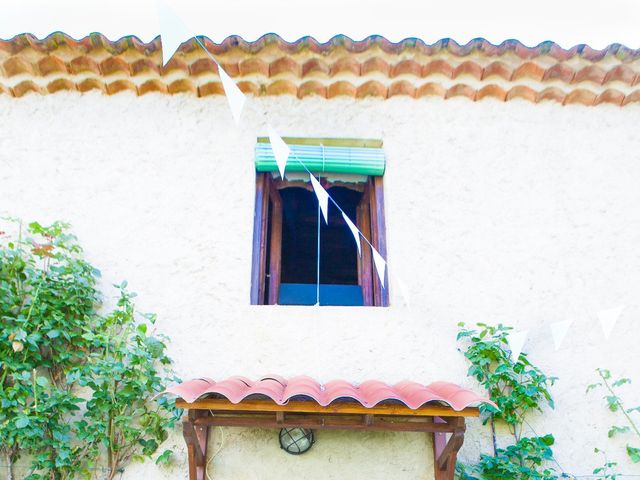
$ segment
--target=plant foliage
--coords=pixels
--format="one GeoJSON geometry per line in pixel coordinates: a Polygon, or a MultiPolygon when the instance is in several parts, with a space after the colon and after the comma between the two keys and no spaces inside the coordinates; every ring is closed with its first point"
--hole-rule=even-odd
{"type": "Polygon", "coordinates": [[[120,297],[117,309],[104,316],[98,312],[99,296],[96,284],[100,272],[83,258],[82,250],[66,224],[58,222],[46,227],[36,223],[29,224],[24,239],[21,225],[16,239],[0,232],[0,439],[0,449],[7,463],[7,478],[13,479],[11,466],[21,455],[27,455],[32,463],[27,479],[68,479],[100,467],[102,456],[106,454],[109,479],[133,456],[151,456],[165,438],[176,417],[174,407],[167,401],[152,402],[150,398],[163,389],[165,382],[173,378],[165,351],[167,340],[147,331],[154,317],[136,315],[131,293],[126,292],[126,284],[119,285],[120,297]]]}
{"type": "Polygon", "coordinates": [[[555,440],[552,435],[524,437],[522,433],[527,414],[533,411],[543,411],[544,405],[555,406],[549,389],[557,379],[546,375],[529,361],[527,353],[521,353],[518,359],[512,359],[507,337],[512,328],[500,324],[496,326],[478,323],[478,329],[467,329],[463,323],[456,339],[465,342],[464,354],[470,363],[468,374],[473,377],[488,391],[490,399],[497,405],[498,409],[488,404],[481,404],[480,409],[484,416],[484,423],[490,422],[494,441],[494,455],[482,455],[477,465],[458,465],[459,477],[466,480],[487,479],[532,480],[557,478],[555,471],[546,465],[553,459],[552,446],[555,440]],[[505,422],[514,438],[514,443],[503,449],[497,448],[494,421],[505,422]]]}
{"type": "Polygon", "coordinates": [[[603,397],[606,403],[607,407],[611,412],[618,413],[624,421],[624,425],[612,425],[608,431],[608,438],[623,434],[634,438],[638,445],[633,445],[629,442],[626,446],[626,452],[633,463],[640,463],[640,429],[637,417],[640,412],[640,406],[630,407],[626,407],[622,398],[617,394],[617,390],[624,385],[632,384],[630,378],[621,378],[617,379],[613,378],[609,370],[600,368],[596,370],[601,381],[587,386],[587,393],[593,390],[600,389],[605,389],[605,394],[603,397]]]}

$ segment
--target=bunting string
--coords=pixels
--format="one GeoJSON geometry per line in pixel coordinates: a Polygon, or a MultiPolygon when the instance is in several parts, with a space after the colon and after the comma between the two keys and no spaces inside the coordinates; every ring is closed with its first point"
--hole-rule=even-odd
{"type": "MultiPolygon", "coordinates": [[[[169,39],[168,49],[163,42],[163,64],[167,63],[180,45],[183,38],[193,38],[206,54],[216,65],[234,121],[238,127],[246,100],[245,96],[216,59],[208,50],[198,36],[192,35],[176,13],[172,11],[162,0],[156,0],[160,22],[162,41],[169,39]],[[171,23],[171,15],[175,23],[171,23]],[[177,25],[178,29],[170,28],[177,25]]],[[[375,268],[383,288],[385,288],[386,261],[352,221],[347,221],[348,217],[344,211],[322,186],[308,168],[294,153],[293,156],[308,174],[326,224],[328,224],[328,200],[338,209],[355,239],[358,248],[358,252],[361,256],[360,237],[364,239],[371,249],[375,268]]],[[[271,146],[275,156],[281,178],[284,179],[287,161],[292,151],[269,123],[268,132],[271,146]]]]}
{"type": "MultiPolygon", "coordinates": [[[[191,34],[178,15],[174,12],[161,0],[156,0],[161,30],[163,65],[169,60],[185,38],[193,38],[216,65],[234,121],[238,125],[247,98],[206,47],[199,37],[191,34]]],[[[289,157],[295,159],[309,175],[310,182],[318,200],[318,225],[320,225],[320,212],[328,224],[328,208],[329,200],[338,209],[355,240],[359,255],[361,255],[361,237],[371,249],[374,265],[382,286],[384,289],[387,266],[386,261],[335,200],[320,183],[304,163],[288,146],[269,123],[268,134],[281,178],[284,179],[286,167],[289,157]]],[[[604,338],[608,340],[612,333],[618,320],[626,307],[623,305],[596,313],[604,338]]],[[[550,326],[556,351],[560,348],[572,325],[572,320],[553,322],[550,326]]],[[[511,332],[509,343],[512,353],[513,361],[517,360],[528,335],[528,331],[511,332]]],[[[316,299],[319,304],[319,292],[320,232],[318,232],[318,262],[316,299]]]]}

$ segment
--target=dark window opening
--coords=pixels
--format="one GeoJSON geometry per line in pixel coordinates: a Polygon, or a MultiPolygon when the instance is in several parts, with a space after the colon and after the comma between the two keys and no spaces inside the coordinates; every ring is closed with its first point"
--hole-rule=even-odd
{"type": "MultiPolygon", "coordinates": [[[[314,192],[302,188],[293,187],[280,190],[283,208],[281,283],[310,284],[317,284],[318,203],[314,192]]],[[[358,285],[357,250],[355,242],[338,209],[330,204],[328,224],[320,218],[320,284],[358,285]]],[[[349,217],[355,220],[357,206],[363,193],[341,187],[328,188],[329,192],[349,217]]]]}
{"type": "MultiPolygon", "coordinates": [[[[254,233],[251,302],[255,304],[313,305],[318,301],[317,269],[318,265],[318,202],[309,182],[274,180],[270,173],[258,174],[256,188],[256,210],[254,220],[254,233]]],[[[388,306],[388,290],[382,287],[373,265],[371,251],[365,241],[361,239],[362,255],[358,255],[357,245],[339,210],[330,201],[328,223],[320,214],[320,274],[319,305],[351,305],[388,306]]],[[[386,255],[382,183],[382,177],[369,177],[365,183],[324,183],[325,188],[364,235],[382,254],[386,255]]]]}

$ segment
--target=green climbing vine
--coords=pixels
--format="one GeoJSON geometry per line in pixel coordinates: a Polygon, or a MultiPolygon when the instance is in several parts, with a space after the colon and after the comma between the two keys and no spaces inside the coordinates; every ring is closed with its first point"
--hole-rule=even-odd
{"type": "MultiPolygon", "coordinates": [[[[604,399],[607,407],[610,411],[619,415],[622,424],[612,425],[608,431],[608,437],[611,438],[619,436],[625,436],[632,439],[626,445],[626,453],[632,462],[636,463],[640,463],[640,422],[638,419],[640,412],[640,406],[629,407],[621,396],[617,393],[621,386],[632,384],[631,379],[627,378],[614,378],[609,370],[598,368],[596,371],[600,379],[599,382],[592,384],[587,387],[587,393],[596,390],[604,390],[604,399]]],[[[605,465],[593,472],[598,474],[605,471],[611,476],[605,478],[617,478],[612,472],[617,465],[615,462],[610,462],[605,458],[605,465]]],[[[602,450],[596,449],[596,453],[604,453],[602,450]]]]}
{"type": "Polygon", "coordinates": [[[518,359],[512,359],[507,339],[511,328],[503,325],[492,326],[482,323],[477,324],[478,329],[468,329],[461,322],[457,340],[463,343],[462,350],[470,365],[468,374],[476,379],[487,391],[491,400],[497,405],[497,409],[488,404],[482,404],[480,408],[485,424],[490,423],[493,441],[493,455],[482,454],[478,463],[470,465],[459,464],[457,470],[459,478],[466,480],[545,480],[558,478],[554,469],[549,465],[553,458],[554,437],[550,435],[528,437],[524,435],[527,415],[534,411],[542,411],[545,406],[555,407],[549,390],[557,378],[545,375],[541,370],[530,362],[526,353],[521,353],[518,359]],[[513,443],[505,448],[497,448],[495,422],[501,422],[507,426],[513,438],[513,443]]]}
{"type": "MultiPolygon", "coordinates": [[[[33,222],[25,229],[16,221],[17,235],[0,232],[0,439],[0,451],[5,459],[7,480],[14,480],[13,465],[22,456],[31,463],[26,479],[61,480],[88,476],[97,467],[104,467],[110,480],[130,459],[153,455],[177,418],[176,408],[168,400],[151,401],[173,377],[166,351],[166,339],[152,332],[154,316],[137,314],[133,300],[134,295],[126,290],[126,282],[118,286],[119,298],[117,309],[105,315],[99,312],[100,300],[96,284],[100,272],[84,259],[81,248],[65,223],[57,222],[47,227],[33,222]]],[[[158,457],[165,462],[171,453],[166,451],[158,457]]]]}

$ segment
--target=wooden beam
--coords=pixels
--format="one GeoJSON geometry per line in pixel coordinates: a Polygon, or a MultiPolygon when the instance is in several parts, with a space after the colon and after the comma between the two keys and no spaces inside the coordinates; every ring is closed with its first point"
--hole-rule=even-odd
{"type": "Polygon", "coordinates": [[[288,414],[282,420],[272,414],[252,414],[242,413],[230,414],[226,413],[219,415],[214,410],[213,415],[198,419],[196,425],[258,428],[273,428],[298,427],[311,429],[334,430],[379,431],[412,432],[425,432],[452,433],[456,430],[446,423],[434,423],[431,417],[382,417],[371,415],[358,415],[354,416],[313,414],[288,414]]]}
{"type": "Polygon", "coordinates": [[[414,410],[404,405],[388,404],[368,408],[358,404],[348,403],[334,403],[324,407],[313,401],[291,401],[284,405],[279,405],[269,400],[244,400],[236,405],[225,399],[201,399],[190,403],[178,398],[175,405],[179,408],[194,410],[210,410],[222,412],[276,412],[280,411],[290,413],[317,413],[332,414],[391,415],[421,417],[437,416],[446,417],[479,417],[479,408],[470,407],[460,411],[456,411],[446,406],[429,404],[414,410]]]}
{"type": "MultiPolygon", "coordinates": [[[[382,148],[383,144],[383,141],[379,139],[366,139],[344,138],[319,138],[297,137],[281,137],[286,144],[298,145],[302,145],[319,146],[317,145],[344,147],[367,148],[382,148]]],[[[271,143],[268,137],[257,137],[257,143],[271,143]]]]}

